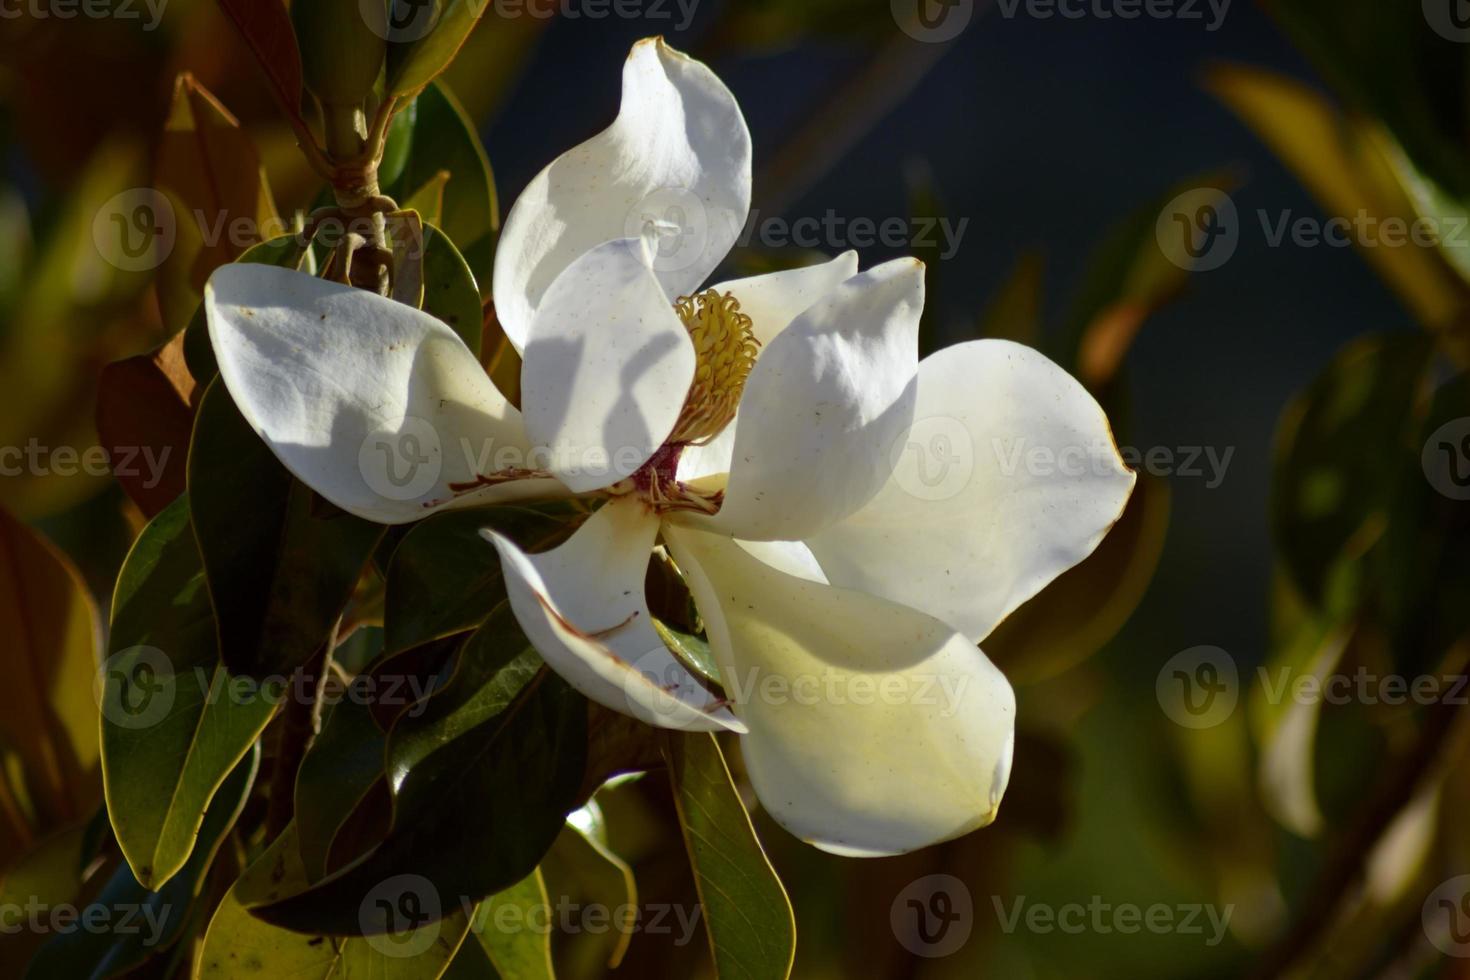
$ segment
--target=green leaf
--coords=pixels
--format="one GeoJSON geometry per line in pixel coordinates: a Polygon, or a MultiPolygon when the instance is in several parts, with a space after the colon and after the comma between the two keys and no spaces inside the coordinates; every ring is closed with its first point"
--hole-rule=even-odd
{"type": "Polygon", "coordinates": [[[218,625],[221,657],[234,675],[287,678],[327,641],[384,529],[380,526],[340,512],[318,517],[313,492],[291,476],[240,414],[223,384],[214,381],[201,401],[190,451],[188,480],[191,512],[218,625]]]}
{"type": "Polygon", "coordinates": [[[703,636],[685,631],[655,618],[652,624],[667,648],[685,665],[706,679],[716,684],[721,683],[719,669],[707,639],[703,636]]]}
{"type": "Polygon", "coordinates": [[[133,875],[127,865],[122,863],[88,908],[105,908],[112,913],[104,930],[82,929],[57,935],[39,950],[26,972],[27,979],[46,980],[60,977],[93,980],[120,976],[135,969],[178,942],[190,920],[192,907],[203,889],[215,857],[244,806],[258,769],[260,752],[257,747],[235,767],[202,815],[197,846],[183,871],[156,890],[146,889],[133,875]]]}
{"type": "MultiPolygon", "coordinates": [[[[475,26],[487,5],[481,0],[437,0],[431,6],[433,12],[432,27],[422,36],[389,45],[387,64],[387,90],[389,95],[400,96],[409,95],[421,89],[447,68],[475,26]]],[[[428,18],[427,8],[417,4],[403,4],[413,9],[412,26],[417,27],[417,22],[428,18]]],[[[423,33],[421,28],[412,33],[423,33]]]]}
{"type": "Polygon", "coordinates": [[[124,855],[142,885],[157,890],[183,868],[193,849],[205,809],[231,771],[251,747],[274,713],[277,695],[250,683],[232,683],[218,659],[216,631],[197,548],[189,522],[189,501],[185,495],[161,512],[139,535],[120,572],[114,598],[109,657],[102,677],[102,753],[109,817],[124,855]]]}
{"type": "MultiPolygon", "coordinates": [[[[403,203],[444,169],[451,175],[444,189],[442,230],[460,251],[475,279],[482,299],[488,298],[493,268],[495,240],[499,229],[498,201],[492,171],[473,125],[445,86],[434,82],[415,99],[413,124],[405,163],[398,180],[384,185],[384,193],[403,203]]],[[[389,148],[394,154],[401,152],[396,145],[389,148]]]]}
{"type": "Polygon", "coordinates": [[[438,895],[474,903],[529,876],[550,846],[576,800],[586,762],[586,701],[540,662],[504,603],[465,645],[450,685],[429,700],[422,716],[401,718],[389,737],[388,768],[394,798],[392,826],[384,840],[365,857],[300,894],[252,910],[258,916],[284,927],[342,935],[375,934],[390,926],[385,910],[359,909],[382,880],[408,874],[423,876],[438,895]]]}
{"type": "MultiPolygon", "coordinates": [[[[1436,34],[1425,4],[1340,3],[1335,0],[1268,0],[1264,5],[1354,110],[1382,119],[1423,170],[1459,195],[1470,193],[1470,175],[1461,137],[1462,121],[1470,116],[1470,100],[1463,44],[1436,34]]],[[[1439,5],[1446,26],[1450,26],[1452,3],[1439,5]]]]}
{"type": "Polygon", "coordinates": [[[384,777],[386,737],[375,722],[369,705],[354,697],[345,696],[330,711],[321,731],[302,760],[297,776],[294,810],[304,873],[308,881],[318,881],[327,874],[329,851],[339,829],[378,781],[384,777]]]}
{"type": "Polygon", "coordinates": [[[761,847],[713,734],[703,733],[680,735],[668,734],[665,749],[676,804],[700,899],[718,976],[723,980],[783,978],[790,975],[795,951],[795,920],[785,890],[761,847]]]}
{"type": "Polygon", "coordinates": [[[474,276],[464,258],[447,235],[432,225],[426,223],[424,229],[424,248],[422,272],[424,290],[423,309],[444,322],[456,332],[475,355],[479,358],[483,331],[482,305],[474,276]]]}
{"type": "Polygon", "coordinates": [[[508,505],[449,511],[431,516],[413,527],[395,550],[388,568],[384,620],[386,649],[397,651],[478,627],[504,595],[500,562],[496,551],[480,535],[481,528],[493,528],[530,552],[544,551],[567,539],[589,512],[584,502],[560,501],[542,504],[508,505]]]}
{"type": "MultiPolygon", "coordinates": [[[[53,834],[36,844],[16,863],[6,862],[0,875],[0,909],[20,909],[30,902],[43,906],[54,907],[74,902],[82,887],[84,866],[90,860],[85,854],[89,825],[81,824],[53,834]]],[[[0,976],[21,976],[35,951],[49,938],[39,931],[23,930],[0,943],[0,976]]],[[[12,925],[16,917],[13,912],[5,915],[4,925],[12,925]]]]}
{"type": "Polygon", "coordinates": [[[555,980],[551,957],[551,905],[542,872],[538,869],[518,883],[486,899],[477,909],[473,932],[494,970],[502,977],[518,980],[555,980]]]}
{"type": "MultiPolygon", "coordinates": [[[[638,891],[632,869],[593,834],[569,821],[542,862],[543,873],[556,894],[577,907],[638,908],[638,891]]],[[[612,928],[601,934],[584,931],[559,937],[555,953],[555,963],[571,976],[599,975],[604,969],[614,969],[621,963],[634,935],[634,923],[614,923],[612,928]]],[[[589,803],[587,809],[595,809],[596,803],[589,803]]]]}
{"type": "MultiPolygon", "coordinates": [[[[1396,172],[1404,155],[1392,134],[1378,121],[1344,112],[1322,92],[1292,77],[1264,69],[1235,65],[1213,66],[1205,75],[1206,88],[1242,119],[1294,173],[1328,216],[1356,222],[1365,217],[1377,221],[1402,220],[1407,228],[1413,219],[1413,205],[1400,185],[1405,175],[1396,172]]],[[[1367,247],[1384,244],[1376,238],[1359,243],[1358,255],[1382,278],[1421,323],[1437,328],[1459,317],[1465,303],[1464,289],[1436,251],[1417,247],[1367,247]]]]}
{"type": "MultiPolygon", "coordinates": [[[[1364,553],[1382,532],[1392,506],[1415,476],[1422,483],[1422,474],[1409,473],[1398,461],[1418,458],[1417,434],[1425,412],[1426,369],[1434,347],[1425,334],[1407,332],[1366,337],[1355,341],[1336,356],[1323,374],[1287,408],[1279,429],[1271,507],[1278,546],[1293,581],[1310,603],[1321,607],[1328,602],[1329,573],[1344,558],[1364,553]]],[[[1357,595],[1364,589],[1362,583],[1342,582],[1340,586],[1357,595]]],[[[1363,569],[1355,564],[1342,567],[1346,574],[1359,575],[1363,569]]]]}
{"type": "MultiPolygon", "coordinates": [[[[459,907],[444,909],[445,917],[398,934],[344,940],[318,934],[291,932],[260,920],[247,912],[246,903],[283,895],[304,888],[307,878],[297,848],[297,835],[294,823],[243,873],[222,902],[209,926],[194,975],[201,980],[237,980],[252,977],[288,977],[300,980],[433,980],[444,971],[469,929],[470,915],[459,907]]],[[[395,882],[382,882],[387,887],[374,896],[390,902],[411,893],[415,899],[424,897],[414,890],[393,892],[395,882]]]]}

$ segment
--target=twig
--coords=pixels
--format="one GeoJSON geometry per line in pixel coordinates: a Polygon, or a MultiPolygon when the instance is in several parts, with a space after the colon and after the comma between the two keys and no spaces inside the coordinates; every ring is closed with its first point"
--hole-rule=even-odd
{"type": "Polygon", "coordinates": [[[321,728],[324,699],[322,695],[328,678],[332,676],[331,665],[341,623],[340,617],[333,626],[327,641],[293,675],[282,722],[271,785],[267,823],[267,840],[274,840],[294,818],[295,785],[302,760],[321,728]]]}

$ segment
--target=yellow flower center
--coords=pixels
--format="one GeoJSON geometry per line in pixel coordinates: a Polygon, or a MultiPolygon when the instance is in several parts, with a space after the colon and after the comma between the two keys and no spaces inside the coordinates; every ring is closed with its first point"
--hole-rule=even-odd
{"type": "Polygon", "coordinates": [[[752,334],[752,318],[740,312],[739,303],[733,295],[710,289],[691,297],[682,297],[675,304],[675,310],[691,336],[696,352],[695,374],[678,420],[668,440],[671,445],[702,445],[715,437],[734,417],[747,379],[755,363],[760,344],[752,334]]]}

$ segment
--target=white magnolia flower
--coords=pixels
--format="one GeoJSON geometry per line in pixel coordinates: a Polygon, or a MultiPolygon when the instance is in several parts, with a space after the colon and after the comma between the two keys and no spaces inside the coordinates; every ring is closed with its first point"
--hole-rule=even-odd
{"type": "Polygon", "coordinates": [[[510,212],[497,252],[494,291],[500,322],[523,358],[521,412],[508,403],[451,329],[427,314],[368,293],[270,267],[234,264],[217,271],[206,294],[209,326],[221,374],[246,418],[297,476],[343,509],[385,524],[411,521],[439,508],[560,494],[599,496],[607,501],[560,547],[531,555],[494,533],[514,614],[546,662],[591,699],[663,727],[740,730],[745,764],[761,802],[786,828],[821,847],[844,854],[895,854],[963,834],[992,820],[1010,773],[1015,707],[1012,688],[976,645],[1002,618],[1093,549],[1120,514],[1135,480],[1118,459],[1103,411],[1079,384],[1038,353],[1001,340],[964,343],[917,362],[917,327],[924,300],[923,265],[905,258],[859,273],[852,252],[821,265],[699,288],[732,245],[748,214],[750,138],[735,99],[708,68],[653,40],[635,45],[624,70],[622,110],[610,128],[560,157],[533,180],[510,212]],[[717,698],[664,646],[642,594],[652,548],[661,540],[689,582],[729,699],[717,698]],[[395,445],[424,468],[387,487],[373,453],[395,445]],[[1018,466],[1018,459],[1071,457],[1103,446],[1106,465],[1018,466]],[[941,480],[914,468],[938,448],[941,480]]]}

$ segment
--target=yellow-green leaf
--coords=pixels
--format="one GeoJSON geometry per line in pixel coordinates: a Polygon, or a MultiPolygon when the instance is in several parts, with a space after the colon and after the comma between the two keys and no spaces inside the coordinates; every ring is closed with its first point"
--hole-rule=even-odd
{"type": "Polygon", "coordinates": [[[718,977],[722,980],[777,980],[789,976],[795,953],[795,922],[789,900],[757,837],[713,734],[669,735],[665,752],[681,826],[695,878],[718,977]]]}
{"type": "MultiPolygon", "coordinates": [[[[434,980],[447,968],[468,932],[471,917],[464,909],[452,908],[444,918],[398,934],[349,938],[303,934],[276,927],[248,913],[245,904],[273,900],[307,888],[307,878],[298,851],[296,828],[293,823],[239,878],[214,914],[196,961],[194,976],[200,980],[245,980],[250,977],[325,980],[434,980]]],[[[412,890],[412,882],[395,893],[394,882],[385,880],[382,899],[390,903],[412,893],[418,902],[429,898],[412,890]]]]}

